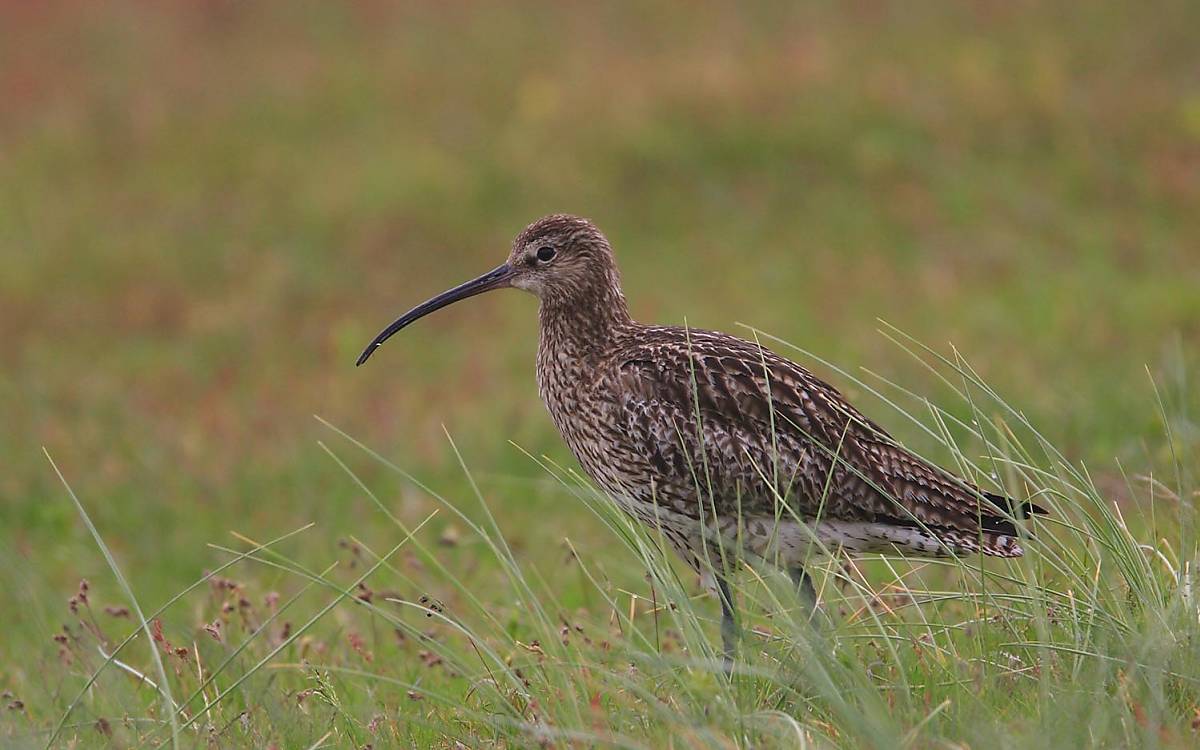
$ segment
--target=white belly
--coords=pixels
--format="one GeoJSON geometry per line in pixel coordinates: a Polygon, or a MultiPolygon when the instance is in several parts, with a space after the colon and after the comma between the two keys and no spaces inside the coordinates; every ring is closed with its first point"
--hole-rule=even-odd
{"type": "Polygon", "coordinates": [[[753,518],[741,520],[727,518],[699,520],[661,505],[653,505],[618,495],[613,497],[621,509],[647,526],[654,535],[661,534],[691,565],[707,558],[714,564],[719,564],[719,558],[713,558],[716,547],[710,543],[719,540],[727,555],[737,549],[761,561],[786,567],[806,563],[813,558],[844,551],[854,553],[890,552],[898,550],[924,556],[938,554],[946,550],[939,541],[922,529],[870,522],[837,521],[801,522],[794,519],[753,518]],[[702,542],[706,539],[711,540],[706,551],[702,542]]]}

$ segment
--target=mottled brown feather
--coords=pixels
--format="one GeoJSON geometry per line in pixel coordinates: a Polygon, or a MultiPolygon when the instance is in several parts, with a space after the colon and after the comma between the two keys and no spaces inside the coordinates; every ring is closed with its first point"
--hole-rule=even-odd
{"type": "Polygon", "coordinates": [[[720,332],[639,324],[629,316],[611,249],[592,223],[570,216],[553,216],[531,225],[514,243],[513,262],[544,242],[562,248],[560,269],[539,282],[541,333],[538,363],[540,392],[558,428],[587,473],[628,512],[667,531],[674,545],[690,560],[699,557],[698,525],[720,528],[723,534],[750,525],[765,534],[776,533],[780,523],[838,522],[836,541],[847,527],[857,550],[880,551],[892,547],[933,555],[978,551],[1002,557],[1022,554],[1014,525],[986,492],[914,455],[847,402],[837,390],[805,368],[757,344],[720,332]]]}

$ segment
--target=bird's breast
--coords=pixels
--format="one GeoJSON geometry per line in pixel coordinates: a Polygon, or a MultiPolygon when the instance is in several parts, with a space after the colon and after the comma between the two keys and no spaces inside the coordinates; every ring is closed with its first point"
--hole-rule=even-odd
{"type": "Polygon", "coordinates": [[[558,431],[586,473],[604,490],[615,497],[628,495],[631,490],[644,488],[645,478],[639,461],[632,455],[617,425],[618,420],[613,412],[620,407],[605,389],[605,380],[598,376],[596,365],[589,365],[569,352],[543,346],[539,350],[537,374],[540,395],[558,431]]]}

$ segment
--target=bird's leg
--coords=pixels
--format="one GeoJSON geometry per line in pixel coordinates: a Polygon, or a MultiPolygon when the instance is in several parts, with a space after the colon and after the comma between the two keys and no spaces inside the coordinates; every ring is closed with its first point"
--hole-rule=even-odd
{"type": "Polygon", "coordinates": [[[788,568],[788,574],[796,588],[803,603],[808,609],[809,620],[819,611],[817,596],[811,577],[802,565],[795,565],[788,568]]]}
{"type": "Polygon", "coordinates": [[[721,631],[723,652],[723,665],[726,675],[731,674],[736,651],[739,632],[735,605],[727,581],[723,575],[714,574],[714,578],[722,611],[721,631]]]}

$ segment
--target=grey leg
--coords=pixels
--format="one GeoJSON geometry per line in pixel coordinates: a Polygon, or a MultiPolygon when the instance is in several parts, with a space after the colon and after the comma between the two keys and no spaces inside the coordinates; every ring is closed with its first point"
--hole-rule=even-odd
{"type": "Polygon", "coordinates": [[[723,652],[723,664],[726,675],[731,674],[736,651],[739,632],[736,609],[729,587],[724,577],[720,575],[714,575],[715,580],[721,605],[722,614],[721,629],[723,652]]]}
{"type": "Polygon", "coordinates": [[[803,602],[809,609],[810,619],[818,610],[818,601],[814,586],[811,577],[802,566],[797,565],[788,569],[789,576],[796,587],[803,602]]]}

